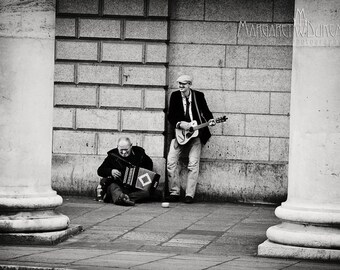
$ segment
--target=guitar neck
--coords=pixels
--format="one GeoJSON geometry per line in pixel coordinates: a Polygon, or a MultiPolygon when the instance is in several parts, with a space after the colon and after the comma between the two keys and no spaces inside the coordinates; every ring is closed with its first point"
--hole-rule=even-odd
{"type": "Polygon", "coordinates": [[[209,126],[209,123],[207,122],[205,123],[203,123],[199,125],[193,127],[193,130],[198,130],[207,126],[209,126]]]}

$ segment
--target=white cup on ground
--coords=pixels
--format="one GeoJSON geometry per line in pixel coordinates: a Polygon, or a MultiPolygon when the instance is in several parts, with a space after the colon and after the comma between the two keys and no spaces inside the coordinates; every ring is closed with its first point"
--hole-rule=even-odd
{"type": "Polygon", "coordinates": [[[162,202],[161,206],[164,208],[169,208],[169,202],[162,202]]]}

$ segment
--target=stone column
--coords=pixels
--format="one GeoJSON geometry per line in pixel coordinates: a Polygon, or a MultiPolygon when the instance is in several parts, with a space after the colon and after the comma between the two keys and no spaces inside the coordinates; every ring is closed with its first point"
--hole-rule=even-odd
{"type": "Polygon", "coordinates": [[[0,1],[0,161],[0,238],[2,239],[10,233],[59,231],[67,228],[69,224],[69,218],[54,211],[56,207],[62,204],[62,198],[51,189],[51,162],[53,107],[54,57],[55,13],[55,4],[53,0],[21,1],[0,1]]]}
{"type": "Polygon", "coordinates": [[[283,221],[280,225],[270,227],[267,231],[268,240],[259,246],[258,253],[263,256],[270,256],[335,260],[340,260],[340,0],[295,0],[295,18],[292,77],[291,102],[290,137],[288,188],[288,198],[275,212],[276,216],[283,221]]]}

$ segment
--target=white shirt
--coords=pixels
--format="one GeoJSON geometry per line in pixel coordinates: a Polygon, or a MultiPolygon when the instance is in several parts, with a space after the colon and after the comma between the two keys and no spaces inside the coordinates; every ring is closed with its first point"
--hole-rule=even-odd
{"type": "MultiPolygon", "coordinates": [[[[192,95],[190,90],[190,93],[188,97],[189,103],[189,114],[191,121],[193,121],[192,108],[192,95]]],[[[185,95],[182,94],[182,99],[184,111],[184,114],[186,114],[186,99],[185,95]]]]}

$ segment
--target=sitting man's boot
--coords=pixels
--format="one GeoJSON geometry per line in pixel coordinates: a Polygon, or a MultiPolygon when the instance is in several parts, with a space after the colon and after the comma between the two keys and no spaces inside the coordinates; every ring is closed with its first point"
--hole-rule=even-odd
{"type": "Polygon", "coordinates": [[[122,193],[119,197],[117,203],[117,204],[125,206],[134,206],[135,204],[136,203],[132,201],[127,194],[122,193]]]}

